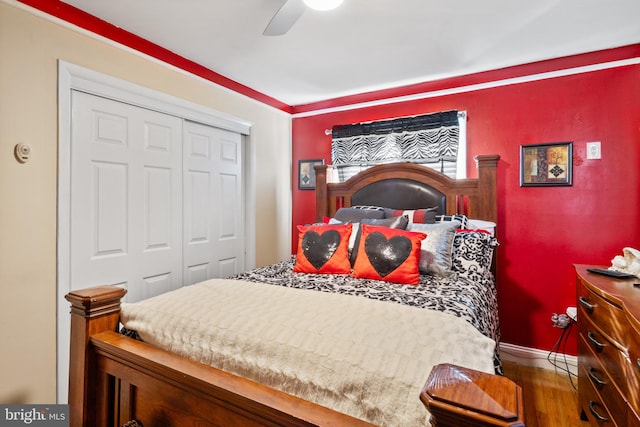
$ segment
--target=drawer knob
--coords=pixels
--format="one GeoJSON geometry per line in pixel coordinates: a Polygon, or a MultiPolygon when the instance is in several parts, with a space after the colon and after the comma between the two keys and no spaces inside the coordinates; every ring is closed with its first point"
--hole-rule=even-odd
{"type": "Polygon", "coordinates": [[[597,376],[597,370],[594,368],[590,368],[588,374],[593,383],[599,388],[605,387],[604,386],[608,383],[597,376]]]}
{"type": "Polygon", "coordinates": [[[586,310],[589,312],[593,312],[594,308],[595,310],[596,305],[589,302],[588,298],[584,296],[580,296],[578,300],[580,305],[586,310]]]}
{"type": "Polygon", "coordinates": [[[605,345],[597,340],[596,336],[592,332],[588,332],[587,337],[587,338],[590,343],[597,351],[601,351],[604,349],[605,345]]]}
{"type": "Polygon", "coordinates": [[[638,358],[636,362],[638,370],[640,370],[640,358],[638,358]]]}
{"type": "Polygon", "coordinates": [[[596,405],[600,405],[597,402],[593,401],[589,401],[589,407],[590,411],[597,420],[601,422],[606,422],[610,419],[599,414],[595,408],[596,405]]]}

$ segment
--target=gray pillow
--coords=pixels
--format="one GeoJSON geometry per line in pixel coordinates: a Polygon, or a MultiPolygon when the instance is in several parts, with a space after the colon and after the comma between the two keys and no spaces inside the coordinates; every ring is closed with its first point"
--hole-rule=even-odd
{"type": "Polygon", "coordinates": [[[345,208],[340,208],[335,214],[333,218],[334,219],[343,223],[349,223],[360,222],[361,220],[366,218],[371,219],[384,219],[384,212],[376,209],[345,208]]]}
{"type": "Polygon", "coordinates": [[[452,261],[453,243],[456,231],[462,224],[457,221],[447,221],[447,222],[432,224],[409,224],[406,230],[426,233],[428,237],[421,242],[421,247],[419,265],[419,271],[423,274],[430,274],[445,277],[452,275],[452,261]]]}

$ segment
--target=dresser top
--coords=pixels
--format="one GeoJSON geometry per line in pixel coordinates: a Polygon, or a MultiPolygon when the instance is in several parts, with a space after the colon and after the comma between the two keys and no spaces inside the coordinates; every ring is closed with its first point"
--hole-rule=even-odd
{"type": "Polygon", "coordinates": [[[599,274],[588,272],[587,268],[609,268],[605,266],[577,264],[575,266],[577,274],[582,280],[591,284],[591,289],[604,298],[623,308],[634,318],[637,325],[640,325],[640,286],[634,286],[635,283],[640,283],[640,278],[634,278],[620,279],[599,274]]]}

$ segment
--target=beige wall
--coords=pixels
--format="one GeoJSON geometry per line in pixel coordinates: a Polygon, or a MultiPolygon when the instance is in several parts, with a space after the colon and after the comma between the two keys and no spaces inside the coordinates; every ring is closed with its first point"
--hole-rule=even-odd
{"type": "Polygon", "coordinates": [[[291,119],[287,114],[201,80],[194,78],[63,25],[10,0],[0,0],[0,290],[0,403],[54,403],[56,398],[56,322],[57,126],[57,63],[59,59],[197,103],[252,123],[250,142],[255,148],[256,233],[256,264],[260,266],[282,259],[290,254],[290,209],[291,204],[290,163],[291,119]],[[26,164],[19,164],[12,155],[16,143],[29,143],[32,148],[32,159],[26,164]]]}

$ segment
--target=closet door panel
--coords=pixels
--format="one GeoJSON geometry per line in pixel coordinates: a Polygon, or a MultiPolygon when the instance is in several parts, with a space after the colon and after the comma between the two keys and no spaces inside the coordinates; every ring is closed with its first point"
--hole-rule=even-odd
{"type": "Polygon", "coordinates": [[[127,301],[136,301],[182,286],[182,119],[109,99],[74,91],[71,96],[74,121],[71,144],[71,269],[71,290],[99,284],[118,284],[128,289],[127,301]]]}
{"type": "Polygon", "coordinates": [[[226,277],[244,271],[244,205],[242,171],[242,154],[241,135],[193,122],[186,121],[185,125],[184,166],[186,176],[185,183],[185,226],[185,284],[192,284],[210,277],[226,277]]]}

